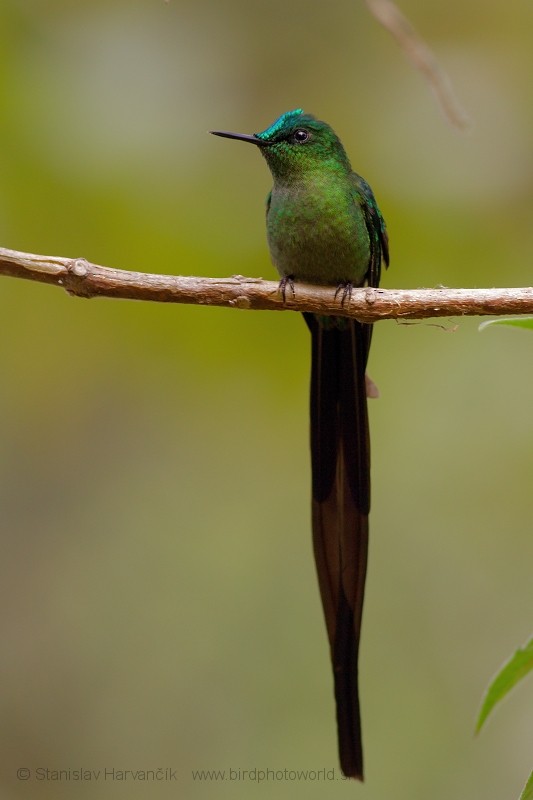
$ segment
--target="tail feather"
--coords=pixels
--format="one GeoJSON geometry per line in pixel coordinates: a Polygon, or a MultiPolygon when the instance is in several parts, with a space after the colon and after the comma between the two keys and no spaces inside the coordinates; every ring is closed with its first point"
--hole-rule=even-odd
{"type": "Polygon", "coordinates": [[[304,314],[312,337],[311,426],[312,482],[313,491],[312,518],[314,552],[330,647],[334,678],[340,760],[343,774],[363,780],[363,762],[358,684],[358,655],[368,547],[368,518],[370,503],[370,453],[365,374],[372,327],[350,320],[334,320],[320,321],[311,314],[304,314]]]}

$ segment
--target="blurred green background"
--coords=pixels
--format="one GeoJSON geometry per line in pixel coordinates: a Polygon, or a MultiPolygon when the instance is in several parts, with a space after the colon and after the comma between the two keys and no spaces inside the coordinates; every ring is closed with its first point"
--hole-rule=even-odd
{"type": "MultiPolygon", "coordinates": [[[[532,681],[518,687],[476,740],[472,730],[484,687],[501,662],[531,634],[533,337],[518,329],[477,331],[478,320],[376,326],[370,371],[382,393],[371,405],[373,484],[370,563],[360,663],[367,782],[194,782],[192,769],[337,769],[336,736],[327,644],[311,552],[307,405],[309,360],[308,334],[299,316],[72,298],[54,288],[3,278],[1,284],[0,498],[2,538],[1,794],[2,798],[264,797],[465,798],[517,797],[533,764],[532,681]],[[174,769],[178,779],[153,783],[16,780],[16,769],[174,769]]],[[[128,0],[3,0],[0,10],[0,243],[9,248],[89,259],[108,266],[177,274],[274,276],[265,243],[263,202],[271,179],[257,151],[205,135],[211,127],[257,132],[287,109],[301,106],[329,121],[339,132],[356,168],[371,182],[388,223],[393,257],[385,287],[531,285],[533,241],[531,4],[406,0],[401,5],[444,63],[474,124],[466,136],[447,127],[426,84],[360,2],[128,0]]]]}

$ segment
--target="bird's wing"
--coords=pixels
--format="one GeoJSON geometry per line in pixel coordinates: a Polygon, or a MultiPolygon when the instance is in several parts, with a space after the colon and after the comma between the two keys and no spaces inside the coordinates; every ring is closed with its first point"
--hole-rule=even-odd
{"type": "Polygon", "coordinates": [[[356,173],[352,173],[351,177],[354,193],[354,198],[361,208],[363,212],[369,236],[371,253],[367,276],[367,285],[375,287],[379,286],[382,260],[387,268],[389,264],[389,254],[388,237],[385,222],[378,206],[371,188],[367,182],[356,173]]]}

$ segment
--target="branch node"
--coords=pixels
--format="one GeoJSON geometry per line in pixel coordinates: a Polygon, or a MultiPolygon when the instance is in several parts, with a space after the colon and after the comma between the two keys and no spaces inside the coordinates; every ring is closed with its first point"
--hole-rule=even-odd
{"type": "Polygon", "coordinates": [[[89,263],[86,259],[82,258],[76,258],[78,259],[73,259],[68,268],[69,272],[77,277],[87,277],[89,270],[89,263]]]}
{"type": "Polygon", "coordinates": [[[365,293],[365,300],[366,304],[371,306],[372,305],[376,302],[377,297],[376,290],[372,287],[367,287],[365,293]]]}
{"type": "Polygon", "coordinates": [[[85,298],[91,298],[94,294],[91,290],[89,281],[91,270],[91,264],[84,258],[71,259],[67,266],[67,271],[64,280],[62,284],[69,295],[85,298]]]}
{"type": "Polygon", "coordinates": [[[229,303],[231,306],[242,309],[250,309],[252,304],[250,298],[244,295],[240,295],[233,300],[230,300],[229,303]]]}

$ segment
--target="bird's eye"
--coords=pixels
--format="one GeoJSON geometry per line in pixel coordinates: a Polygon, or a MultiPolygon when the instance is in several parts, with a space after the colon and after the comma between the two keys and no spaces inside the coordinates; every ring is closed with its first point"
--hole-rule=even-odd
{"type": "Polygon", "coordinates": [[[310,137],[309,131],[302,129],[297,129],[294,134],[292,138],[294,142],[300,144],[306,142],[310,137]]]}

